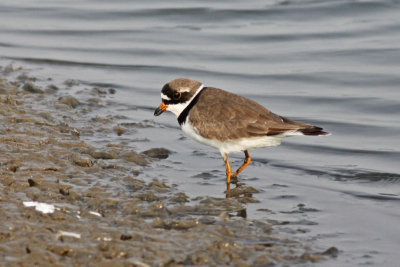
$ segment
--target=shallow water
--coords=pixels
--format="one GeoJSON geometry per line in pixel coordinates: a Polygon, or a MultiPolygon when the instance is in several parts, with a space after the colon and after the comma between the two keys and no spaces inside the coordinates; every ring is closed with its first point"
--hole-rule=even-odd
{"type": "MultiPolygon", "coordinates": [[[[62,81],[72,78],[81,83],[68,91],[78,91],[88,87],[115,88],[117,92],[110,103],[110,112],[126,116],[126,122],[142,122],[146,127],[122,136],[103,136],[104,140],[113,138],[134,144],[139,152],[154,147],[164,147],[175,152],[166,160],[155,163],[140,176],[144,179],[162,178],[193,197],[205,195],[224,196],[224,166],[219,152],[184,137],[172,113],[154,119],[153,112],[160,102],[159,92],[165,82],[178,77],[189,77],[256,100],[276,113],[320,126],[333,134],[327,138],[295,137],[285,140],[281,146],[251,151],[253,162],[239,177],[240,181],[262,191],[255,196],[261,203],[248,204],[247,217],[287,220],[295,223],[283,226],[288,233],[302,229],[297,235],[321,248],[336,246],[341,252],[337,259],[329,261],[324,266],[348,265],[396,266],[400,241],[399,211],[400,191],[400,142],[398,136],[400,128],[400,1],[260,1],[249,3],[241,1],[220,2],[204,1],[167,2],[162,1],[134,2],[122,1],[1,1],[0,6],[0,64],[21,65],[42,79],[53,77],[54,83],[65,89],[62,81]],[[138,142],[146,138],[149,142],[138,142]]],[[[230,158],[234,167],[241,165],[243,154],[232,154],[230,158]]],[[[97,136],[92,142],[103,142],[97,136]]]]}

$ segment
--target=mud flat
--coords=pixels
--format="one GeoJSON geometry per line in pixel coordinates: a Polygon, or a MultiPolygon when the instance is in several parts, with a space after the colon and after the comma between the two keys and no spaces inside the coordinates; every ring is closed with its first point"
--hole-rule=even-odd
{"type": "MultiPolygon", "coordinates": [[[[38,78],[28,76],[23,69],[8,66],[0,68],[0,239],[0,265],[29,266],[162,266],[207,265],[255,266],[288,265],[321,261],[337,254],[335,247],[323,252],[314,251],[311,246],[280,232],[280,226],[287,223],[269,220],[253,220],[245,218],[247,203],[254,201],[253,194],[257,191],[250,188],[237,189],[230,199],[203,197],[191,199],[175,187],[158,180],[148,181],[137,179],[137,175],[145,170],[143,166],[151,167],[152,162],[167,158],[169,151],[159,147],[140,153],[122,141],[112,138],[134,129],[118,125],[118,118],[107,116],[93,116],[98,112],[106,115],[106,108],[101,104],[103,95],[114,94],[115,90],[90,89],[89,94],[78,99],[48,82],[41,80],[41,86],[36,85],[38,78]],[[107,144],[93,142],[98,134],[109,136],[107,144]]],[[[65,86],[74,86],[74,80],[67,80],[65,86]]]]}

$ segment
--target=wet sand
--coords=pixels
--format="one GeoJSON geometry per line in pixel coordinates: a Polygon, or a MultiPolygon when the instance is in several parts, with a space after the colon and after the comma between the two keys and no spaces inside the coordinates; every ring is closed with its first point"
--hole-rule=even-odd
{"type": "MultiPolygon", "coordinates": [[[[28,75],[23,69],[9,66],[0,68],[0,206],[0,265],[29,266],[33,265],[48,266],[164,266],[195,265],[268,266],[277,264],[288,265],[321,261],[337,255],[337,248],[332,248],[324,252],[314,250],[311,244],[303,242],[279,229],[288,222],[268,220],[254,220],[246,218],[246,204],[257,201],[254,195],[258,191],[250,187],[234,189],[231,199],[204,197],[191,199],[177,188],[155,178],[152,182],[137,179],[137,175],[151,167],[153,162],[168,158],[169,150],[157,148],[139,153],[115,137],[123,135],[127,131],[134,131],[137,125],[118,125],[118,119],[104,113],[103,99],[116,91],[110,90],[104,91],[93,88],[80,94],[83,99],[76,99],[64,89],[59,89],[48,81],[45,87],[36,85],[37,79],[28,75]],[[95,142],[97,132],[108,137],[108,142],[95,142]],[[101,116],[87,115],[96,113],[97,109],[102,109],[101,116]]],[[[67,87],[73,85],[74,80],[65,82],[67,87]]]]}

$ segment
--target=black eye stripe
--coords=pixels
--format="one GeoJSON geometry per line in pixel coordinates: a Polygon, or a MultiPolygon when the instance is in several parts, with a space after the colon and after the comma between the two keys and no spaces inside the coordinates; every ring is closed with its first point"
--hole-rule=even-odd
{"type": "Polygon", "coordinates": [[[180,98],[176,99],[172,99],[174,98],[172,97],[168,95],[167,95],[170,99],[171,100],[163,99],[162,100],[166,105],[171,104],[177,104],[186,102],[188,99],[189,101],[188,94],[189,93],[185,92],[183,93],[182,93],[180,98]]]}
{"type": "Polygon", "coordinates": [[[176,104],[183,103],[190,99],[189,94],[190,93],[186,92],[181,93],[181,94],[180,98],[176,99],[174,99],[173,94],[174,92],[171,90],[164,90],[164,88],[163,87],[162,93],[171,99],[168,100],[163,98],[162,101],[167,105],[172,104],[176,104]]]}

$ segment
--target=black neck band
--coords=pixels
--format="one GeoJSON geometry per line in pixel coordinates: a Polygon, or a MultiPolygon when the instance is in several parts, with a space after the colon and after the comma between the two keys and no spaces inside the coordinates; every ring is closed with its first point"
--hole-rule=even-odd
{"type": "Polygon", "coordinates": [[[178,117],[177,119],[180,125],[183,125],[181,124],[185,123],[187,117],[190,111],[197,102],[199,98],[202,93],[206,88],[205,86],[195,97],[189,104],[181,113],[178,117]]]}

